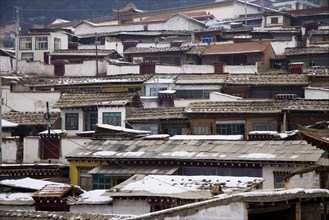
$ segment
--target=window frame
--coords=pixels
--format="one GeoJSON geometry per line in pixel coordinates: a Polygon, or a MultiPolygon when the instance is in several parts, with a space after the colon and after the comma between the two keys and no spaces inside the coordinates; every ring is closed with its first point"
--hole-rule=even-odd
{"type": "Polygon", "coordinates": [[[19,40],[19,50],[32,50],[32,37],[20,37],[19,40]],[[22,47],[22,45],[25,45],[25,48],[22,47]],[[29,45],[29,47],[26,47],[26,45],[29,45]],[[22,40],[25,39],[25,41],[22,40]]]}
{"type": "Polygon", "coordinates": [[[107,124],[115,126],[120,126],[123,124],[121,123],[122,117],[122,112],[103,112],[102,115],[102,122],[103,124],[107,124]]]}
{"type": "Polygon", "coordinates": [[[65,130],[79,130],[79,113],[65,113],[65,130]],[[68,126],[68,124],[73,124],[75,125],[68,126]],[[72,120],[76,120],[77,121],[72,121],[72,120]],[[72,117],[73,116],[75,117],[72,117]]]}
{"type": "Polygon", "coordinates": [[[48,50],[48,37],[35,37],[35,50],[48,50]],[[38,47],[40,46],[42,45],[42,47],[38,47]],[[42,39],[44,40],[39,40],[42,39]],[[46,42],[45,40],[46,38],[46,42]],[[46,47],[43,47],[44,46],[46,47]]]}
{"type": "Polygon", "coordinates": [[[270,24],[276,24],[274,25],[279,24],[279,17],[271,17],[270,20],[270,24]]]}
{"type": "Polygon", "coordinates": [[[25,60],[29,62],[34,61],[34,53],[32,52],[22,52],[21,55],[21,60],[25,60]],[[27,55],[28,54],[33,55],[31,56],[23,57],[23,55],[27,55]]]}
{"type": "Polygon", "coordinates": [[[60,38],[56,38],[55,36],[54,41],[54,50],[58,50],[61,49],[61,39],[60,38]],[[56,42],[57,41],[59,42],[56,42]]]}

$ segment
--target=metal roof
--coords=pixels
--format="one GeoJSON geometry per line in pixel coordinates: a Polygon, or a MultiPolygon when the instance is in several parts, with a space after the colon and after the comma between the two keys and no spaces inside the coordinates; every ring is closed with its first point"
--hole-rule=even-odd
{"type": "Polygon", "coordinates": [[[272,162],[276,161],[283,162],[316,162],[322,154],[323,150],[318,149],[304,141],[299,140],[281,141],[231,141],[209,140],[174,140],[166,139],[164,140],[95,140],[75,150],[66,157],[70,160],[76,159],[81,160],[90,159],[94,160],[127,159],[150,160],[183,160],[234,161],[257,161],[272,162]]]}

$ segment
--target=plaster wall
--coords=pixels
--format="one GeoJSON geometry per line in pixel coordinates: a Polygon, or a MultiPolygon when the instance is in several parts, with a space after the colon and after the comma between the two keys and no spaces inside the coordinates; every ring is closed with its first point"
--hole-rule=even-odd
{"type": "Polygon", "coordinates": [[[145,200],[126,200],[114,199],[112,205],[112,209],[113,209],[112,213],[115,214],[120,214],[135,215],[139,215],[147,213],[150,213],[150,207],[149,203],[145,200]]]}
{"type": "Polygon", "coordinates": [[[19,111],[46,111],[46,102],[50,103],[49,104],[50,111],[54,111],[53,106],[57,101],[60,97],[60,92],[11,92],[9,87],[8,86],[4,86],[2,96],[4,105],[2,107],[2,112],[8,112],[14,109],[14,110],[19,111]]]}
{"type": "Polygon", "coordinates": [[[48,64],[44,64],[43,62],[37,61],[27,62],[24,60],[19,60],[18,63],[18,71],[29,75],[38,75],[42,77],[45,76],[54,76],[54,65],[48,64]]]}
{"type": "MultiPolygon", "coordinates": [[[[96,65],[96,61],[84,61],[83,63],[79,64],[66,64],[65,67],[65,76],[97,76],[96,65]]],[[[107,70],[107,62],[102,61],[98,61],[98,74],[102,74],[100,75],[106,74],[107,70]]]]}
{"type": "Polygon", "coordinates": [[[257,73],[257,69],[256,65],[224,65],[224,72],[227,73],[237,74],[240,73],[249,74],[253,74],[257,73]]]}
{"type": "Polygon", "coordinates": [[[313,88],[307,88],[306,86],[305,91],[305,99],[329,99],[329,89],[313,88]]]}
{"type": "Polygon", "coordinates": [[[294,38],[293,36],[291,41],[271,41],[271,44],[276,55],[283,55],[285,51],[285,48],[291,48],[298,47],[298,41],[297,43],[295,36],[294,38]]]}
{"type": "Polygon", "coordinates": [[[23,163],[33,163],[36,161],[40,161],[39,154],[39,137],[35,136],[28,136],[24,138],[23,156],[23,163]]]}
{"type": "Polygon", "coordinates": [[[301,175],[296,175],[291,178],[290,179],[286,185],[287,185],[287,188],[301,188],[312,189],[316,189],[320,188],[320,179],[319,174],[315,173],[317,172],[312,171],[312,172],[305,173],[301,175]]]}
{"type": "Polygon", "coordinates": [[[15,139],[9,139],[5,140],[3,139],[1,144],[2,162],[3,163],[17,163],[16,156],[17,156],[17,152],[18,148],[19,140],[17,140],[17,143],[15,139]]]}
{"type": "Polygon", "coordinates": [[[285,167],[267,166],[263,166],[262,171],[262,178],[266,179],[265,180],[263,183],[263,189],[273,189],[274,187],[274,177],[273,172],[276,171],[291,171],[289,172],[295,171],[296,168],[290,167],[285,167]]]}
{"type": "Polygon", "coordinates": [[[9,73],[13,70],[12,63],[11,63],[12,61],[14,65],[15,60],[10,57],[6,56],[0,56],[0,70],[1,74],[8,73],[9,73]]]}
{"type": "Polygon", "coordinates": [[[108,64],[107,67],[107,74],[108,76],[113,75],[133,74],[139,74],[139,65],[118,65],[108,64]]]}

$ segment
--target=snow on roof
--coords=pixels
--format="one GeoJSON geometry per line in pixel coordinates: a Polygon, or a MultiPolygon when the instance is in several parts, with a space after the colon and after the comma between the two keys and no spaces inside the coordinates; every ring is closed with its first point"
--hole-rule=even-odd
{"type": "Polygon", "coordinates": [[[34,204],[34,201],[32,197],[32,193],[0,193],[0,205],[30,205],[34,204]]]}
{"type": "MultiPolygon", "coordinates": [[[[65,133],[65,130],[59,129],[51,129],[50,132],[50,134],[61,134],[65,133]]],[[[38,133],[39,135],[42,134],[48,134],[48,130],[46,130],[38,133]]]]}
{"type": "Polygon", "coordinates": [[[142,155],[146,152],[131,152],[133,151],[123,152],[107,151],[98,151],[100,152],[96,152],[91,155],[96,156],[115,156],[113,155],[120,156],[133,157],[137,157],[142,155]]]}
{"type": "Polygon", "coordinates": [[[49,181],[42,180],[30,178],[31,177],[25,177],[27,178],[17,179],[11,179],[1,180],[0,183],[1,185],[5,185],[13,187],[24,188],[28,189],[39,190],[45,186],[49,184],[56,184],[61,185],[61,183],[57,183],[49,181]]]}
{"type": "Polygon", "coordinates": [[[243,139],[243,135],[175,135],[171,137],[168,139],[175,140],[241,140],[243,139]]]}
{"type": "Polygon", "coordinates": [[[159,134],[155,135],[149,135],[143,138],[144,139],[164,139],[170,137],[170,135],[166,134],[159,134]]]}
{"type": "Polygon", "coordinates": [[[163,91],[158,91],[158,93],[168,93],[172,94],[176,92],[176,90],[161,90],[163,91]]]}
{"type": "Polygon", "coordinates": [[[105,190],[90,190],[92,191],[87,191],[82,194],[78,197],[76,198],[77,200],[73,202],[71,202],[72,205],[89,204],[94,204],[92,205],[99,204],[108,204],[112,202],[112,198],[108,196],[101,196],[107,191],[105,190]]]}
{"type": "Polygon", "coordinates": [[[122,131],[130,133],[144,134],[148,134],[152,132],[150,131],[140,130],[124,128],[120,126],[115,126],[107,124],[103,124],[97,123],[96,126],[97,127],[105,129],[113,130],[118,131],[122,131]]]}
{"type": "Polygon", "coordinates": [[[279,133],[276,131],[252,131],[248,133],[251,134],[269,134],[276,135],[279,133]]]}
{"type": "Polygon", "coordinates": [[[2,127],[16,127],[19,125],[17,123],[13,123],[6,120],[2,119],[2,127]]]}
{"type": "Polygon", "coordinates": [[[161,194],[176,194],[188,192],[208,191],[209,193],[212,188],[213,184],[222,184],[222,189],[225,193],[229,193],[235,190],[252,186],[255,184],[259,184],[263,182],[263,178],[249,177],[216,176],[192,176],[170,175],[134,175],[134,176],[122,183],[114,187],[115,188],[120,189],[119,192],[128,191],[134,192],[139,191],[143,191],[148,193],[161,194]]]}
{"type": "Polygon", "coordinates": [[[276,158],[276,155],[267,153],[250,153],[248,154],[242,154],[238,157],[241,158],[256,159],[267,159],[276,158]]]}

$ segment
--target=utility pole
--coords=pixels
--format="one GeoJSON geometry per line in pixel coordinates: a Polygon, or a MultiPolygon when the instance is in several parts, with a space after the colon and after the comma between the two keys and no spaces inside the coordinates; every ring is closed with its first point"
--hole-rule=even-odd
{"type": "Polygon", "coordinates": [[[98,46],[97,36],[97,32],[95,32],[95,41],[96,55],[96,76],[100,75],[98,73],[98,49],[97,44],[98,46]]]}
{"type": "Polygon", "coordinates": [[[247,28],[247,0],[245,0],[245,25],[247,28]]]}
{"type": "Polygon", "coordinates": [[[16,31],[15,48],[15,54],[16,58],[15,67],[15,72],[18,73],[18,55],[19,43],[19,39],[20,23],[20,7],[16,6],[15,9],[16,7],[16,31]]]}
{"type": "Polygon", "coordinates": [[[2,80],[1,71],[0,74],[0,163],[2,163],[2,135],[3,137],[2,132],[2,106],[3,102],[2,95],[2,80]]]}

